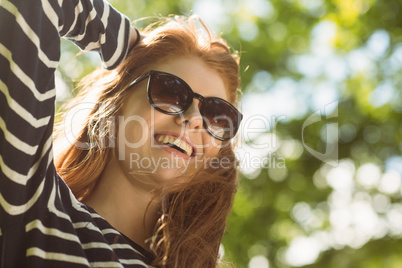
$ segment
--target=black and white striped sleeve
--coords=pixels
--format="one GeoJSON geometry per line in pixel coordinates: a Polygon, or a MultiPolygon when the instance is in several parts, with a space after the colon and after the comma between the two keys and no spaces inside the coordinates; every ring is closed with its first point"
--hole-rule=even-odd
{"type": "Polygon", "coordinates": [[[56,182],[52,151],[52,135],[55,106],[55,83],[54,72],[60,57],[60,36],[71,40],[83,50],[94,50],[100,53],[106,68],[112,69],[119,65],[125,57],[128,49],[130,26],[129,20],[103,0],[0,0],[0,224],[0,237],[4,226],[12,224],[11,218],[21,217],[40,201],[50,195],[50,190],[56,182]]]}
{"type": "Polygon", "coordinates": [[[83,204],[78,202],[61,178],[57,174],[53,163],[52,144],[52,136],[55,107],[55,77],[54,73],[60,59],[60,37],[68,38],[84,50],[94,50],[99,52],[107,69],[116,68],[124,59],[128,50],[130,30],[129,20],[103,0],[0,0],[0,267],[121,267],[144,268],[152,261],[152,255],[116,230],[105,220],[83,204]]]}
{"type": "Polygon", "coordinates": [[[60,35],[72,41],[82,49],[87,51],[94,50],[99,51],[106,68],[112,69],[119,65],[126,55],[128,48],[128,39],[130,26],[129,21],[121,14],[117,12],[112,6],[100,1],[63,1],[60,9],[62,12],[59,28],[60,35]]]}

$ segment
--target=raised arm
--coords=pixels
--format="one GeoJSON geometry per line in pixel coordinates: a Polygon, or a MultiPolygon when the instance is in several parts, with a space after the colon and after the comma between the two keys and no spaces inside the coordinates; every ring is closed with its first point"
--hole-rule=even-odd
{"type": "Polygon", "coordinates": [[[101,0],[28,0],[1,0],[0,5],[0,237],[2,229],[24,215],[40,200],[46,199],[49,194],[49,189],[54,182],[55,176],[52,151],[52,134],[55,104],[55,82],[54,73],[60,57],[60,36],[70,39],[82,49],[99,51],[106,68],[111,69],[119,65],[126,55],[129,45],[130,28],[129,20],[114,9],[108,3],[101,0]]]}

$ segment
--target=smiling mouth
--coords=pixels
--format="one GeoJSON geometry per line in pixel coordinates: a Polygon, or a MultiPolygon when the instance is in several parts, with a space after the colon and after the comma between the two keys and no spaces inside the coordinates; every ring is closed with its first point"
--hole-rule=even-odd
{"type": "Polygon", "coordinates": [[[194,150],[192,146],[186,142],[176,137],[169,135],[157,135],[155,138],[157,141],[174,149],[175,149],[180,152],[187,155],[188,156],[192,156],[194,152],[194,150]]]}

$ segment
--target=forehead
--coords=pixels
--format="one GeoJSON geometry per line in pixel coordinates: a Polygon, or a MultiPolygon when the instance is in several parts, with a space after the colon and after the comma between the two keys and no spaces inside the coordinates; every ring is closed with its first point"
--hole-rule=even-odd
{"type": "Polygon", "coordinates": [[[199,58],[192,56],[184,56],[172,59],[164,60],[157,64],[151,66],[151,69],[159,71],[171,73],[183,79],[191,88],[195,92],[205,97],[217,97],[228,100],[228,96],[225,84],[219,73],[211,68],[199,58]]]}

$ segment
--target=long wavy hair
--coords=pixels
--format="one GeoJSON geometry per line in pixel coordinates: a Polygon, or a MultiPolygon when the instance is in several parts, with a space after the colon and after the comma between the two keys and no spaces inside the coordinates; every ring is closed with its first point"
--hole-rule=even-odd
{"type": "MultiPolygon", "coordinates": [[[[65,107],[67,111],[81,102],[94,103],[80,122],[73,141],[66,144],[55,157],[56,170],[66,182],[76,197],[81,200],[90,194],[94,188],[101,173],[111,158],[113,151],[113,135],[108,127],[108,119],[118,114],[128,94],[126,87],[136,78],[143,74],[150,65],[178,56],[197,56],[219,74],[223,80],[231,103],[237,104],[239,81],[239,54],[232,51],[223,39],[215,35],[197,16],[181,17],[176,16],[162,19],[141,31],[142,41],[130,51],[123,63],[117,69],[110,71],[98,69],[82,80],[79,86],[80,90],[76,97],[65,107]]],[[[149,240],[150,248],[155,256],[152,264],[158,267],[216,267],[219,259],[219,248],[225,228],[226,220],[229,214],[237,187],[237,165],[232,145],[226,142],[219,152],[218,159],[226,158],[225,163],[230,163],[224,168],[213,168],[214,165],[208,163],[192,174],[190,179],[168,190],[164,189],[157,192],[158,196],[162,196],[160,216],[155,227],[153,235],[149,240]]],[[[65,141],[65,136],[56,140],[55,144],[61,141],[65,141]]],[[[72,122],[77,123],[76,119],[72,122]]]]}

